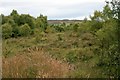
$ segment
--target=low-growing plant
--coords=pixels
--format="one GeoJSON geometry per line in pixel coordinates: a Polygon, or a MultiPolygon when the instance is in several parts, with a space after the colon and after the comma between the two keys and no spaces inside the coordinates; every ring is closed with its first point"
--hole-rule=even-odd
{"type": "Polygon", "coordinates": [[[68,52],[65,57],[67,62],[74,63],[77,61],[77,57],[76,53],[72,51],[73,52],[68,52]]]}

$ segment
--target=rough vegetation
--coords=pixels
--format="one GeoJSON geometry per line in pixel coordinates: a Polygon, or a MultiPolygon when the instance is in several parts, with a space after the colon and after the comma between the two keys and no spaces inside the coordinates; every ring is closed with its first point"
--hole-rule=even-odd
{"type": "Polygon", "coordinates": [[[119,67],[120,55],[119,45],[120,39],[119,40],[120,30],[120,12],[119,1],[117,1],[113,0],[111,3],[107,2],[107,4],[103,9],[103,11],[95,11],[93,16],[89,16],[91,20],[84,19],[84,21],[76,23],[70,23],[52,24],[48,24],[47,21],[47,16],[40,15],[39,17],[35,18],[31,16],[28,14],[23,14],[19,15],[16,10],[13,10],[11,14],[7,16],[1,15],[2,17],[2,24],[0,27],[2,27],[3,41],[3,52],[2,56],[3,60],[3,77],[8,78],[15,78],[13,77],[22,78],[26,78],[24,77],[31,78],[51,78],[65,77],[86,78],[116,78],[120,77],[119,73],[120,71],[119,67]]]}

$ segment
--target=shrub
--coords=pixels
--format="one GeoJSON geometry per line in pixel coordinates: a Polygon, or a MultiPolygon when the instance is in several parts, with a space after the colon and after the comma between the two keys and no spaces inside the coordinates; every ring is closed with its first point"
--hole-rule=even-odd
{"type": "Polygon", "coordinates": [[[74,24],[73,26],[73,30],[76,32],[77,32],[79,25],[78,24],[74,24]]]}
{"type": "Polygon", "coordinates": [[[31,30],[28,24],[23,24],[25,25],[20,26],[19,30],[19,34],[22,36],[26,36],[30,35],[31,31],[31,30]]]}
{"type": "Polygon", "coordinates": [[[35,35],[35,43],[39,43],[47,40],[47,38],[44,32],[39,32],[39,33],[35,35]]]}
{"type": "Polygon", "coordinates": [[[16,26],[11,27],[13,28],[12,33],[12,37],[17,37],[19,34],[19,26],[16,25],[16,26]]]}
{"type": "Polygon", "coordinates": [[[36,36],[41,33],[41,32],[40,28],[36,28],[33,30],[33,34],[36,36]]]}
{"type": "Polygon", "coordinates": [[[57,32],[61,32],[65,30],[64,29],[61,25],[58,25],[54,27],[57,32]]]}
{"type": "Polygon", "coordinates": [[[4,39],[11,37],[12,33],[12,28],[10,24],[6,23],[1,26],[2,28],[2,32],[3,38],[6,38],[4,39]]]}
{"type": "Polygon", "coordinates": [[[55,28],[48,26],[46,30],[44,31],[47,33],[54,33],[55,32],[55,28]]]}

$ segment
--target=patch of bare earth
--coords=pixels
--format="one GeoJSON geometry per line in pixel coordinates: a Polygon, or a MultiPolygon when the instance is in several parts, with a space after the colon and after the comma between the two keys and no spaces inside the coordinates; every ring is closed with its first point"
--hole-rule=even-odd
{"type": "Polygon", "coordinates": [[[3,65],[2,63],[3,69],[2,68],[3,74],[2,72],[3,77],[8,78],[6,77],[15,78],[24,78],[28,77],[41,78],[54,78],[65,77],[69,77],[70,72],[73,70],[73,67],[70,65],[66,63],[52,58],[41,49],[39,49],[36,47],[33,48],[27,48],[29,49],[24,52],[25,53],[14,55],[16,56],[5,58],[3,56],[2,62],[3,60],[3,65]]]}

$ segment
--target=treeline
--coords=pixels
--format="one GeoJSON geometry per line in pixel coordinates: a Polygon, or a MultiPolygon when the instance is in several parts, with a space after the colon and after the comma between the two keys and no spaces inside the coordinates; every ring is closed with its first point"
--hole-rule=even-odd
{"type": "Polygon", "coordinates": [[[13,10],[10,15],[6,16],[5,16],[2,14],[1,13],[2,19],[2,26],[1,24],[2,29],[3,35],[2,35],[4,39],[12,37],[25,36],[31,35],[35,33],[35,29],[37,28],[39,30],[45,31],[45,30],[47,26],[47,16],[40,15],[40,16],[36,18],[31,16],[28,14],[20,14],[22,15],[18,14],[16,10],[13,10]]]}

